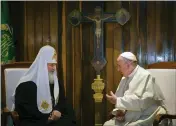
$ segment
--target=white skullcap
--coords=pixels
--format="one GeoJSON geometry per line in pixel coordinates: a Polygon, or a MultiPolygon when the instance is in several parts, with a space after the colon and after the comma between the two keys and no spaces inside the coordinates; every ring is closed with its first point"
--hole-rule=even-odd
{"type": "Polygon", "coordinates": [[[119,55],[125,58],[133,61],[137,61],[137,59],[135,55],[133,53],[129,52],[125,52],[119,55]]]}

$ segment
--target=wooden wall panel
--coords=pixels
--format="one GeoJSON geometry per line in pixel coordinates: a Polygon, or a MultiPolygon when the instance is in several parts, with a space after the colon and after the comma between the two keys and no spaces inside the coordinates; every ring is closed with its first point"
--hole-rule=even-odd
{"type": "Polygon", "coordinates": [[[66,80],[64,80],[66,88],[66,95],[67,95],[69,99],[68,100],[69,103],[74,104],[72,103],[73,101],[73,96],[72,98],[73,93],[72,88],[73,90],[73,75],[72,60],[73,60],[72,53],[70,52],[74,51],[72,49],[72,28],[68,22],[68,16],[66,16],[67,15],[70,13],[74,6],[71,7],[70,5],[74,3],[73,2],[69,3],[71,2],[65,2],[65,13],[66,15],[65,22],[66,24],[65,23],[66,32],[65,30],[66,34],[65,39],[66,55],[65,54],[66,58],[66,72],[65,70],[66,76],[66,80]]]}
{"type": "MultiPolygon", "coordinates": [[[[81,97],[82,106],[81,104],[82,110],[82,118],[81,125],[83,126],[83,125],[87,126],[94,125],[95,118],[95,114],[94,106],[95,108],[93,96],[94,92],[91,87],[91,85],[94,81],[94,78],[96,78],[95,73],[95,71],[91,64],[91,60],[93,59],[94,53],[94,32],[93,23],[82,23],[82,61],[83,65],[82,66],[82,99],[81,97]],[[89,114],[92,113],[94,114],[89,114]]],[[[95,6],[99,3],[97,2],[93,2],[83,1],[82,4],[82,12],[85,13],[93,13],[94,11],[95,6]]]]}
{"type": "Polygon", "coordinates": [[[74,82],[73,93],[73,105],[75,109],[76,114],[78,122],[77,121],[78,126],[82,125],[81,124],[81,97],[82,93],[81,90],[83,85],[82,80],[82,55],[81,57],[82,53],[82,49],[81,51],[82,45],[82,40],[81,40],[79,35],[77,34],[80,34],[81,29],[79,27],[74,30],[75,34],[74,33],[75,37],[74,40],[75,40],[73,44],[72,44],[74,48],[74,61],[72,65],[73,69],[74,68],[73,72],[74,76],[73,77],[74,79],[73,84],[74,82]]]}
{"type": "MultiPolygon", "coordinates": [[[[49,28],[50,32],[50,34],[49,32],[51,44],[57,51],[59,47],[58,48],[58,44],[59,46],[58,41],[59,43],[58,38],[60,37],[58,32],[61,28],[62,27],[58,27],[59,23],[59,21],[57,21],[62,19],[60,18],[61,16],[58,12],[58,8],[63,6],[59,6],[57,5],[62,3],[60,2],[61,3],[55,2],[50,2],[49,9],[49,17],[50,15],[49,19],[50,19],[49,21],[50,25],[49,23],[50,29],[49,28]]],[[[59,54],[59,51],[58,52],[59,54]]]]}
{"type": "MultiPolygon", "coordinates": [[[[106,43],[106,54],[105,54],[107,62],[106,67],[106,77],[103,79],[105,79],[106,87],[106,92],[109,93],[111,91],[115,92],[114,91],[114,78],[113,74],[114,64],[113,60],[114,58],[113,52],[114,53],[113,47],[114,45],[113,43],[114,39],[113,35],[114,23],[110,23],[112,24],[107,24],[105,28],[106,29],[105,33],[106,34],[104,35],[109,37],[106,37],[105,41],[106,43]]],[[[107,111],[108,114],[110,112],[112,108],[112,103],[111,105],[108,101],[106,104],[108,110],[107,111]]]]}
{"type": "Polygon", "coordinates": [[[162,40],[163,50],[162,49],[163,53],[162,60],[165,61],[167,61],[169,57],[168,56],[168,47],[167,49],[168,45],[168,38],[167,33],[169,33],[165,31],[168,31],[168,26],[169,24],[165,22],[168,22],[168,11],[167,2],[163,2],[162,4],[162,8],[161,12],[162,10],[161,14],[162,12],[161,22],[162,26],[161,27],[162,40]]]}
{"type": "Polygon", "coordinates": [[[44,44],[48,42],[47,41],[50,37],[50,2],[46,1],[42,2],[40,2],[42,9],[41,7],[42,11],[42,41],[43,39],[42,44],[46,45],[44,44]]]}
{"type": "MultiPolygon", "coordinates": [[[[105,82],[106,86],[104,93],[109,93],[110,89],[115,92],[121,77],[120,73],[116,71],[115,66],[116,59],[118,55],[124,51],[132,51],[137,56],[140,65],[144,67],[151,63],[163,61],[175,61],[175,51],[171,51],[175,49],[175,38],[174,36],[175,30],[173,29],[175,25],[173,22],[175,21],[175,16],[172,16],[175,14],[174,9],[175,3],[161,2],[152,2],[141,1],[137,2],[122,2],[122,6],[130,12],[131,17],[129,21],[123,26],[115,23],[109,23],[105,24],[105,38],[104,36],[105,44],[105,56],[107,60],[107,64],[102,72],[103,78],[105,82]]],[[[117,8],[121,6],[120,1],[114,2],[105,2],[105,12],[116,12],[117,8]]],[[[104,99],[103,103],[105,109],[104,113],[105,121],[107,118],[106,114],[112,110],[113,106],[104,99]]],[[[83,47],[87,45],[88,40],[84,39],[90,39],[90,34],[87,34],[87,38],[83,38],[83,47]]],[[[94,6],[94,4],[90,2],[86,8],[92,8],[88,6],[94,6]]],[[[87,62],[83,62],[83,68],[84,70],[87,63],[88,59],[87,62]]],[[[87,30],[88,26],[84,26],[83,27],[83,31],[87,30]]],[[[83,57],[85,51],[83,48],[83,57]]],[[[86,77],[90,79],[87,74],[86,73],[86,77]]],[[[83,73],[83,80],[85,79],[84,76],[85,76],[83,73]]],[[[89,90],[85,93],[89,94],[89,90]]],[[[83,100],[82,103],[87,102],[83,100]]],[[[93,119],[88,119],[91,121],[93,119]]],[[[91,55],[91,52],[88,54],[91,55]]],[[[87,55],[88,51],[86,54],[87,55]]]]}
{"type": "Polygon", "coordinates": [[[129,21],[130,36],[129,43],[130,46],[129,49],[130,47],[129,51],[131,51],[135,53],[137,53],[137,50],[136,45],[138,44],[139,30],[137,26],[139,22],[138,18],[138,14],[137,9],[138,11],[138,6],[137,2],[129,2],[129,11],[130,15],[133,15],[129,21]]]}
{"type": "Polygon", "coordinates": [[[82,41],[80,36],[81,32],[80,26],[76,27],[72,27],[72,26],[68,21],[68,17],[69,13],[76,8],[80,9],[79,8],[80,5],[79,2],[63,2],[63,22],[62,20],[63,26],[63,32],[62,36],[63,44],[62,48],[63,52],[62,58],[64,69],[64,82],[66,89],[66,93],[68,101],[69,104],[73,106],[77,119],[77,125],[79,126],[81,125],[82,115],[82,103],[81,105],[82,91],[82,41]]]}
{"type": "MultiPolygon", "coordinates": [[[[66,51],[66,38],[67,38],[66,34],[67,36],[66,31],[66,23],[67,25],[66,20],[66,4],[67,3],[63,2],[62,9],[62,23],[61,21],[62,25],[62,34],[61,32],[62,36],[62,41],[61,39],[62,43],[62,53],[61,51],[62,55],[62,61],[63,71],[66,71],[67,67],[66,69],[66,61],[67,63],[66,56],[67,52],[66,51]]],[[[64,87],[66,87],[66,72],[63,72],[63,77],[64,87]]],[[[66,92],[66,89],[65,90],[66,92]]]]}
{"type": "Polygon", "coordinates": [[[9,5],[9,10],[11,22],[11,24],[13,27],[14,42],[16,47],[16,61],[23,61],[24,59],[24,48],[23,50],[24,44],[24,2],[22,1],[8,1],[9,5]]]}
{"type": "MultiPolygon", "coordinates": [[[[116,61],[117,57],[123,49],[122,50],[123,44],[122,46],[123,31],[122,26],[117,23],[106,23],[105,28],[105,39],[104,44],[105,42],[105,56],[107,61],[105,77],[102,79],[105,79],[106,88],[105,89],[105,93],[109,93],[111,91],[115,92],[118,84],[121,77],[121,76],[117,71],[116,61]]],[[[108,12],[116,12],[121,6],[121,2],[117,1],[119,2],[114,2],[106,3],[105,6],[105,11],[108,12]]],[[[105,99],[105,110],[107,110],[103,113],[106,114],[103,116],[107,119],[108,114],[111,112],[114,106],[106,100],[106,97],[105,99]]]]}
{"type": "Polygon", "coordinates": [[[174,57],[173,59],[174,55],[173,50],[174,50],[174,46],[173,42],[174,44],[174,39],[173,38],[176,34],[174,34],[174,30],[173,30],[175,22],[174,23],[174,19],[176,16],[176,12],[174,12],[174,2],[172,1],[173,2],[169,2],[167,5],[168,8],[171,8],[169,9],[168,10],[168,23],[169,21],[168,28],[167,32],[168,31],[167,35],[168,37],[168,44],[167,42],[168,46],[168,61],[173,61],[174,57]],[[175,17],[174,15],[175,13],[175,17]]]}
{"type": "MultiPolygon", "coordinates": [[[[137,56],[139,65],[144,67],[149,64],[152,63],[164,61],[176,61],[176,2],[172,1],[169,2],[165,1],[148,1],[132,1],[128,2],[124,1],[109,1],[103,2],[83,1],[85,2],[77,1],[66,1],[60,2],[52,1],[44,2],[28,1],[24,3],[24,35],[24,41],[17,41],[22,54],[18,54],[19,61],[33,61],[38,52],[39,48],[46,44],[49,37],[51,40],[50,44],[54,46],[59,54],[59,78],[64,84],[68,101],[74,107],[77,118],[77,122],[78,126],[93,126],[94,122],[94,106],[93,91],[91,87],[95,77],[95,71],[90,62],[93,57],[93,42],[94,40],[93,23],[84,23],[76,27],[71,26],[68,22],[68,14],[75,9],[79,9],[87,13],[93,13],[96,6],[103,3],[105,13],[106,12],[116,12],[122,6],[130,12],[131,18],[123,27],[117,23],[106,23],[104,29],[104,37],[105,57],[107,61],[107,64],[102,71],[101,76],[104,80],[106,87],[103,94],[109,93],[110,90],[115,91],[122,76],[116,69],[116,60],[118,55],[124,51],[132,51],[137,56]]],[[[104,98],[102,103],[104,108],[103,113],[104,121],[106,121],[108,112],[112,110],[113,106],[104,98]]]]}
{"type": "Polygon", "coordinates": [[[90,45],[93,45],[93,35],[92,33],[93,29],[92,25],[88,23],[89,24],[83,25],[83,40],[82,40],[84,44],[82,46],[83,57],[82,61],[84,65],[82,67],[82,86],[83,84],[82,91],[82,96],[81,100],[82,106],[81,104],[82,110],[82,120],[81,125],[88,125],[86,126],[93,125],[94,123],[94,114],[91,114],[92,117],[90,119],[90,113],[94,113],[93,106],[94,106],[93,97],[93,92],[91,88],[91,84],[93,83],[93,79],[95,78],[95,73],[93,67],[91,67],[91,63],[90,62],[93,57],[93,52],[90,50],[93,50],[93,48],[91,49],[92,46],[90,45]],[[90,36],[87,36],[88,35],[90,36]]]}
{"type": "MultiPolygon", "coordinates": [[[[122,51],[130,51],[130,45],[131,47],[130,42],[130,26],[131,20],[129,20],[126,24],[122,26],[122,51]]],[[[129,6],[130,2],[128,1],[123,1],[125,2],[121,2],[122,7],[121,5],[121,7],[125,8],[129,13],[129,6]]]]}
{"type": "Polygon", "coordinates": [[[39,49],[43,46],[47,44],[49,44],[56,48],[56,51],[58,51],[58,15],[57,8],[58,10],[58,5],[56,1],[49,2],[49,1],[28,1],[24,2],[24,32],[24,47],[22,47],[25,55],[24,56],[24,61],[33,61],[38,53],[39,49]],[[50,40],[49,41],[49,42],[46,41],[50,40]]]}
{"type": "Polygon", "coordinates": [[[114,24],[114,41],[113,45],[114,43],[113,56],[113,63],[114,67],[113,71],[114,81],[113,85],[114,83],[114,87],[113,91],[115,92],[118,85],[122,76],[117,70],[117,58],[120,54],[122,52],[122,48],[120,47],[122,47],[122,43],[120,42],[122,39],[122,30],[120,25],[118,24],[114,24]]]}
{"type": "Polygon", "coordinates": [[[156,27],[155,29],[156,23],[155,24],[156,16],[156,11],[155,7],[156,3],[155,1],[149,1],[151,2],[147,2],[147,49],[148,53],[146,54],[148,54],[147,59],[147,63],[150,64],[155,62],[156,51],[155,50],[156,40],[155,42],[156,36],[156,27]]]}
{"type": "Polygon", "coordinates": [[[172,32],[173,30],[173,37],[172,35],[173,39],[173,41],[172,39],[173,43],[173,52],[172,56],[173,54],[173,59],[171,60],[176,61],[176,22],[175,24],[176,18],[176,3],[172,3],[174,4],[173,7],[174,8],[173,11],[173,16],[172,14],[173,18],[173,27],[172,32]]]}
{"type": "Polygon", "coordinates": [[[35,26],[34,21],[35,20],[34,13],[35,13],[33,7],[34,9],[34,4],[31,2],[26,2],[26,24],[25,22],[26,29],[26,33],[25,31],[26,37],[26,41],[23,41],[26,43],[26,47],[27,47],[25,51],[26,51],[26,55],[25,60],[27,60],[32,61],[35,56],[35,49],[34,45],[35,39],[34,34],[35,36],[34,24],[35,26]]]}
{"type": "Polygon", "coordinates": [[[158,58],[162,56],[162,46],[161,31],[161,15],[162,17],[161,13],[162,15],[161,10],[162,3],[160,2],[156,2],[156,54],[157,58],[156,56],[156,61],[160,61],[162,59],[158,58]]]}
{"type": "Polygon", "coordinates": [[[35,35],[34,33],[35,37],[33,37],[37,39],[35,39],[35,43],[39,43],[37,44],[35,44],[35,52],[37,52],[43,44],[41,43],[43,43],[42,30],[43,29],[42,26],[43,26],[42,21],[42,13],[41,6],[40,2],[36,2],[35,4],[35,8],[34,11],[36,12],[35,15],[34,19],[35,23],[34,26],[35,30],[34,28],[35,35]]]}
{"type": "Polygon", "coordinates": [[[81,76],[81,64],[82,66],[81,57],[81,50],[80,46],[82,45],[81,43],[81,39],[79,42],[79,28],[75,28],[75,29],[67,22],[68,20],[67,15],[74,9],[73,7],[77,6],[78,8],[79,3],[74,3],[64,2],[63,5],[63,30],[62,41],[63,45],[62,52],[62,57],[64,72],[64,83],[66,87],[66,93],[68,100],[69,103],[74,107],[77,118],[77,124],[80,125],[81,121],[81,94],[80,96],[81,88],[81,83],[82,85],[81,76]],[[70,31],[69,33],[67,32],[70,31]]]}
{"type": "Polygon", "coordinates": [[[147,59],[147,31],[146,33],[147,29],[147,13],[146,8],[147,10],[147,5],[146,3],[148,2],[143,1],[141,2],[137,2],[138,7],[137,10],[137,20],[138,18],[137,23],[138,21],[137,25],[137,29],[139,36],[137,36],[138,42],[136,45],[136,50],[137,50],[136,54],[138,58],[138,63],[142,66],[144,67],[145,66],[147,62],[146,57],[147,59]]]}

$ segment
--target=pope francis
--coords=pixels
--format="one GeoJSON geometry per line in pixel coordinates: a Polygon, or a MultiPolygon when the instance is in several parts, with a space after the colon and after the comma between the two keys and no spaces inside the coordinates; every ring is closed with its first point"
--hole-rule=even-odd
{"type": "Polygon", "coordinates": [[[108,101],[109,101],[116,106],[112,112],[114,116],[114,117],[108,121],[104,122],[104,126],[152,126],[153,121],[155,116],[157,112],[162,110],[162,111],[166,112],[166,111],[163,104],[164,97],[158,85],[156,84],[154,79],[149,72],[138,65],[136,56],[133,53],[129,52],[125,52],[121,54],[120,54],[118,58],[117,59],[117,67],[118,71],[122,73],[123,76],[117,89],[115,93],[115,94],[111,91],[110,90],[110,94],[106,94],[106,97],[108,101]]]}

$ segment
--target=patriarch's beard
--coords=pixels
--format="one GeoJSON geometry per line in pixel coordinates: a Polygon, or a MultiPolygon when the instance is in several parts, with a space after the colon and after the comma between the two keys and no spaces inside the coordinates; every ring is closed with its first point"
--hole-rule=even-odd
{"type": "Polygon", "coordinates": [[[49,80],[49,84],[54,84],[54,72],[48,72],[49,80]]]}

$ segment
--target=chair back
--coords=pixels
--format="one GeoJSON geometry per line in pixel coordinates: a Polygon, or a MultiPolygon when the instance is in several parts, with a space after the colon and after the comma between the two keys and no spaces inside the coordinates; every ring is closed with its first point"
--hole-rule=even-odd
{"type": "Polygon", "coordinates": [[[10,110],[12,109],[13,99],[12,101],[12,96],[14,92],[14,90],[16,87],[20,79],[28,69],[29,68],[6,68],[4,71],[5,76],[6,96],[6,102],[7,106],[6,107],[10,110]]]}
{"type": "Polygon", "coordinates": [[[12,96],[16,87],[17,84],[20,79],[28,69],[30,67],[31,63],[25,62],[19,62],[21,63],[15,62],[17,63],[9,64],[1,65],[2,69],[1,70],[1,74],[2,78],[1,81],[2,87],[1,89],[2,101],[9,110],[11,110],[13,102],[12,100],[12,96]]]}
{"type": "MultiPolygon", "coordinates": [[[[149,65],[147,69],[155,79],[156,84],[158,84],[158,85],[163,93],[163,94],[165,98],[164,103],[168,111],[168,114],[175,115],[176,115],[176,62],[160,62],[162,63],[157,63],[149,65]]],[[[176,121],[174,121],[174,125],[176,125],[176,121]]]]}

